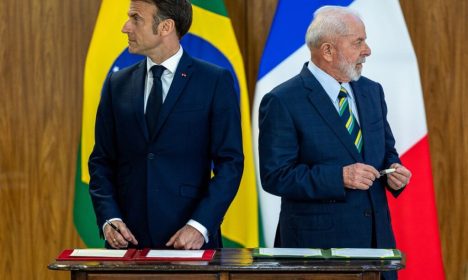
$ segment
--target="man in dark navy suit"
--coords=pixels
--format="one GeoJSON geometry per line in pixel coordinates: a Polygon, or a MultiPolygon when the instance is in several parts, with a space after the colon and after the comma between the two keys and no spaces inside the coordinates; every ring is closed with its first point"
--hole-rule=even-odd
{"type": "MultiPolygon", "coordinates": [[[[306,35],[306,41],[311,53],[311,60],[305,64],[300,74],[278,86],[263,98],[260,108],[259,124],[260,128],[259,145],[261,179],[263,189],[282,198],[281,211],[275,244],[280,247],[302,247],[323,248],[340,247],[363,248],[396,248],[385,191],[389,190],[395,196],[399,195],[409,181],[411,174],[402,164],[394,147],[395,141],[387,120],[387,110],[381,85],[360,75],[365,58],[372,53],[366,42],[365,27],[358,15],[345,7],[323,7],[317,11],[306,35]],[[392,168],[394,172],[381,177],[379,171],[392,168]]],[[[386,275],[391,279],[394,275],[386,275]]]]}
{"type": "Polygon", "coordinates": [[[121,31],[128,35],[129,52],[144,55],[146,59],[132,66],[111,74],[106,80],[96,118],[95,145],[89,160],[90,182],[90,191],[98,223],[106,240],[106,246],[114,248],[136,247],[192,249],[221,247],[220,225],[226,212],[238,189],[243,169],[243,155],[239,105],[231,74],[227,70],[193,58],[183,50],[179,42],[191,25],[192,11],[190,2],[186,0],[131,0],[128,19],[121,31]],[[114,229],[107,221],[111,222],[118,230],[114,229]]]}

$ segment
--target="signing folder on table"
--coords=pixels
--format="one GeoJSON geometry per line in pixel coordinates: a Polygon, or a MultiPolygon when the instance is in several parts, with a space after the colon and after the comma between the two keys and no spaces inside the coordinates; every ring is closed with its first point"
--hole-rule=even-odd
{"type": "Polygon", "coordinates": [[[253,250],[253,256],[259,258],[306,258],[329,259],[341,259],[345,258],[360,259],[401,259],[402,255],[400,251],[396,249],[385,249],[363,248],[339,248],[323,249],[301,248],[259,248],[253,250]]]}
{"type": "Polygon", "coordinates": [[[95,260],[110,261],[114,260],[117,261],[128,261],[132,259],[137,249],[116,250],[104,249],[65,249],[55,260],[62,261],[91,261],[95,260]]]}
{"type": "Polygon", "coordinates": [[[160,250],[144,249],[142,250],[138,250],[134,257],[134,260],[148,261],[153,260],[159,260],[163,261],[168,260],[195,261],[199,260],[208,261],[212,259],[216,251],[214,250],[160,250]]]}
{"type": "Polygon", "coordinates": [[[93,260],[118,261],[149,261],[153,260],[158,261],[175,261],[179,260],[184,261],[211,260],[215,254],[215,250],[162,250],[144,249],[140,250],[132,249],[123,250],[105,249],[65,249],[57,258],[58,261],[89,261],[93,260]]]}

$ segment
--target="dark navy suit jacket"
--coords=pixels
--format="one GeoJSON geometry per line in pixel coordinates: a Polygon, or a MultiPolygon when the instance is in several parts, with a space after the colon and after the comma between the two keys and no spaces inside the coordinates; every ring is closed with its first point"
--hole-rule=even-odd
{"type": "Polygon", "coordinates": [[[149,136],[144,115],[144,86],[146,71],[146,60],[110,75],[106,81],[102,94],[96,118],[95,145],[89,160],[90,182],[90,191],[99,227],[109,218],[121,217],[139,242],[138,247],[162,248],[172,235],[192,218],[206,227],[210,235],[210,242],[204,248],[220,247],[219,228],[225,214],[238,189],[243,169],[243,155],[239,105],[231,74],[226,70],[191,57],[185,51],[178,66],[171,86],[160,113],[155,134],[149,136]],[[215,175],[211,179],[211,169],[215,175]]]}
{"type": "Polygon", "coordinates": [[[352,190],[344,187],[342,171],[344,166],[359,162],[374,166],[378,170],[388,168],[392,163],[401,162],[394,147],[395,141],[386,118],[387,112],[383,91],[381,85],[363,77],[351,84],[357,104],[363,137],[363,154],[359,153],[330,99],[322,87],[305,65],[301,73],[277,87],[263,98],[260,108],[259,124],[260,128],[259,147],[262,186],[268,192],[281,197],[282,201],[277,240],[280,247],[306,247],[319,248],[342,247],[372,247],[372,231],[375,230],[376,246],[380,248],[394,248],[395,244],[385,192],[386,178],[377,179],[368,191],[352,190]]]}

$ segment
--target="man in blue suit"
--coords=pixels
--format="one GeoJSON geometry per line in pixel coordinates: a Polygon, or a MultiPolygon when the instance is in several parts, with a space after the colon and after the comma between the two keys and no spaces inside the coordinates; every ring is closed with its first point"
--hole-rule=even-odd
{"type": "Polygon", "coordinates": [[[182,49],[179,42],[191,25],[192,13],[191,4],[185,0],[132,0],[128,14],[129,18],[121,31],[128,35],[129,52],[145,55],[146,59],[130,67],[111,74],[106,81],[96,117],[95,145],[89,160],[90,182],[90,192],[98,222],[108,247],[117,248],[136,247],[192,249],[221,247],[220,225],[226,212],[238,189],[243,169],[243,158],[239,107],[231,74],[226,70],[193,58],[182,49]],[[106,221],[110,221],[119,230],[116,230],[106,221]]]}
{"type": "Polygon", "coordinates": [[[387,188],[395,197],[401,192],[409,181],[411,174],[401,163],[394,146],[395,142],[387,120],[387,110],[381,85],[364,77],[360,77],[362,65],[371,52],[366,42],[365,28],[359,16],[345,7],[323,7],[317,11],[306,35],[306,41],[311,53],[311,61],[305,64],[300,74],[278,86],[263,98],[260,108],[259,124],[260,128],[259,144],[260,166],[262,185],[265,190],[282,198],[281,210],[275,246],[284,247],[307,247],[320,248],[341,247],[394,248],[395,244],[385,192],[387,188]],[[396,169],[393,173],[380,177],[379,169],[396,169]]]}

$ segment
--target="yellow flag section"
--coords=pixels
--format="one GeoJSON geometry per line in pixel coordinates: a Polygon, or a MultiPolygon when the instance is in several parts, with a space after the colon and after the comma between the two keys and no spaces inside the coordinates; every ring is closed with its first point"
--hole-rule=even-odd
{"type": "Polygon", "coordinates": [[[89,176],[87,164],[87,160],[92,151],[94,144],[94,131],[95,119],[103,85],[109,71],[115,60],[128,47],[127,36],[120,31],[127,18],[127,12],[130,4],[130,0],[103,0],[100,9],[88,52],[86,60],[84,78],[84,91],[81,148],[81,159],[82,181],[87,184],[89,183],[89,176]]]}
{"type": "MultiPolygon", "coordinates": [[[[209,11],[193,4],[193,22],[189,33],[199,37],[210,43],[222,53],[229,61],[233,68],[239,84],[240,90],[240,103],[242,122],[243,145],[245,158],[243,175],[240,187],[236,197],[229,209],[222,224],[222,232],[224,237],[244,247],[259,247],[259,235],[258,204],[252,144],[249,102],[244,67],[242,58],[230,19],[228,17],[209,11]]],[[[192,3],[197,3],[202,1],[192,1],[192,3]]]]}

